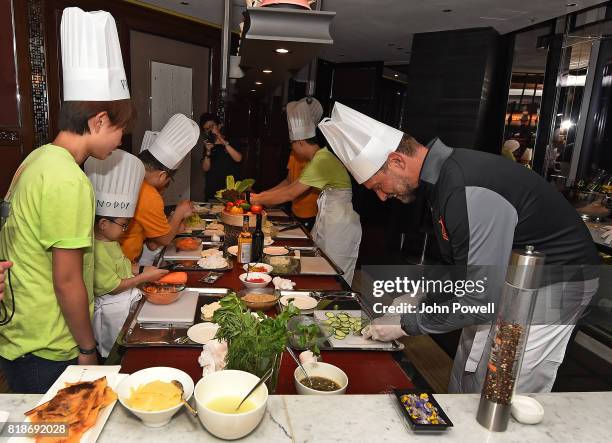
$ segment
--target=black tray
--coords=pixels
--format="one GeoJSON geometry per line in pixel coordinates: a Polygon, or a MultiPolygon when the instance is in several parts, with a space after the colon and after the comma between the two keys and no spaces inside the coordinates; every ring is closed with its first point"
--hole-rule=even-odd
{"type": "Polygon", "coordinates": [[[446,430],[450,427],[454,426],[442,408],[430,392],[406,389],[402,390],[398,389],[394,389],[394,393],[397,401],[397,405],[413,430],[420,432],[441,432],[446,430]],[[409,394],[417,395],[426,394],[429,398],[429,402],[436,411],[439,418],[445,422],[444,424],[440,423],[438,424],[422,424],[412,417],[401,401],[401,397],[405,395],[411,395],[409,394]]]}

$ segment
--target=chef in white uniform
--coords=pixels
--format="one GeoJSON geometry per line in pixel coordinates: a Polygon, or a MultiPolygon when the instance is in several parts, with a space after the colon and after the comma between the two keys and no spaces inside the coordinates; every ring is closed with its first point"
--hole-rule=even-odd
{"type": "Polygon", "coordinates": [[[93,320],[94,333],[100,355],[105,358],[113,346],[120,330],[128,315],[132,302],[139,299],[141,295],[137,285],[151,281],[156,281],[169,271],[150,267],[138,275],[134,276],[131,261],[125,257],[117,240],[122,236],[134,214],[145,173],[144,165],[137,157],[122,150],[117,150],[104,160],[99,160],[91,157],[84,163],[84,169],[93,186],[96,200],[96,216],[94,230],[94,290],[95,300],[93,320]]]}
{"type": "Polygon", "coordinates": [[[348,284],[352,284],[353,277],[361,240],[362,231],[359,216],[354,210],[352,204],[352,186],[349,175],[340,161],[325,147],[320,147],[316,134],[316,115],[321,115],[319,102],[312,98],[305,98],[299,101],[287,103],[287,115],[289,134],[292,149],[298,157],[309,161],[298,179],[283,188],[250,195],[252,204],[274,205],[291,201],[308,191],[313,187],[322,191],[318,199],[318,214],[311,234],[315,243],[343,270],[343,277],[348,284]]]}

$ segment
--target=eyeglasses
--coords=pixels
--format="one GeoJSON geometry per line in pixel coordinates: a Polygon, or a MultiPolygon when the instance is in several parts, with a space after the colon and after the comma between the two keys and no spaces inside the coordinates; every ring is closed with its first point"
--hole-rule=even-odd
{"type": "Polygon", "coordinates": [[[123,224],[117,222],[113,220],[108,219],[108,221],[121,227],[123,232],[127,231],[129,227],[129,223],[123,224]]]}

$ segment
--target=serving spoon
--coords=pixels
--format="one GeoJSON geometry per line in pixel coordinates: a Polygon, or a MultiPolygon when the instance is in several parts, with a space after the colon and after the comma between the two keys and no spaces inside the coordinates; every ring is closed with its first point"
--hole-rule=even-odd
{"type": "Polygon", "coordinates": [[[301,362],[299,360],[294,351],[288,346],[286,348],[288,352],[292,358],[297,364],[301,370],[304,374],[310,385],[312,386],[312,382],[309,376],[301,362]]]}
{"type": "Polygon", "coordinates": [[[247,394],[241,401],[235,409],[235,411],[238,411],[243,403],[257,390],[257,388],[267,381],[272,375],[274,371],[274,366],[276,365],[272,365],[272,366],[262,377],[256,384],[247,394]]]}
{"type": "Polygon", "coordinates": [[[184,388],[181,382],[177,380],[172,380],[171,383],[177,387],[179,389],[180,393],[180,397],[182,402],[187,408],[194,416],[197,416],[197,412],[184,398],[184,388]]]}

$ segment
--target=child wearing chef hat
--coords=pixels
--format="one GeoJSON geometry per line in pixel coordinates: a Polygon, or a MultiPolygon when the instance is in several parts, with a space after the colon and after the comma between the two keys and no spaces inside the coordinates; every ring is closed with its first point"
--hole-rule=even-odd
{"type": "Polygon", "coordinates": [[[124,130],[132,120],[134,114],[124,69],[116,26],[113,17],[105,11],[85,12],[78,8],[66,8],[63,12],[60,29],[63,83],[62,87],[63,99],[58,120],[59,132],[53,142],[34,150],[22,163],[15,176],[7,197],[11,204],[10,214],[0,234],[0,257],[12,260],[11,278],[15,292],[4,298],[10,311],[16,307],[12,321],[0,329],[0,364],[13,392],[44,393],[69,364],[97,364],[96,345],[91,322],[93,307],[93,230],[95,202],[92,186],[80,167],[88,157],[103,159],[119,146],[124,130]]]}
{"type": "Polygon", "coordinates": [[[316,100],[311,98],[311,104],[306,100],[287,103],[287,121],[292,150],[299,157],[309,162],[296,180],[287,186],[257,194],[251,194],[251,204],[275,205],[291,201],[314,188],[321,191],[318,201],[318,211],[314,226],[311,232],[313,240],[343,271],[343,277],[350,286],[357,260],[362,231],[359,216],[354,210],[352,204],[352,184],[346,169],[337,157],[326,148],[319,146],[316,134],[316,122],[313,117],[321,114],[312,107],[316,100]]]}
{"type": "Polygon", "coordinates": [[[145,172],[142,162],[133,155],[118,149],[103,161],[91,157],[85,162],[84,169],[93,186],[96,198],[96,214],[94,230],[95,237],[94,246],[94,287],[95,303],[93,319],[93,327],[100,355],[106,358],[115,342],[121,328],[127,317],[132,302],[140,298],[140,291],[136,288],[139,284],[158,280],[169,271],[147,266],[139,275],[134,275],[131,261],[124,256],[118,241],[127,229],[134,214],[145,172]]]}
{"type": "Polygon", "coordinates": [[[164,210],[164,202],[161,192],[166,189],[175,173],[186,156],[197,143],[200,133],[199,125],[182,114],[174,114],[158,134],[148,131],[145,135],[139,158],[144,163],[145,171],[145,179],[141,189],[134,218],[121,242],[124,255],[134,262],[142,255],[140,265],[147,265],[152,263],[145,261],[145,251],[153,251],[170,243],[181,229],[184,219],[192,215],[193,211],[191,202],[185,201],[179,202],[173,214],[167,219],[164,210]]]}

